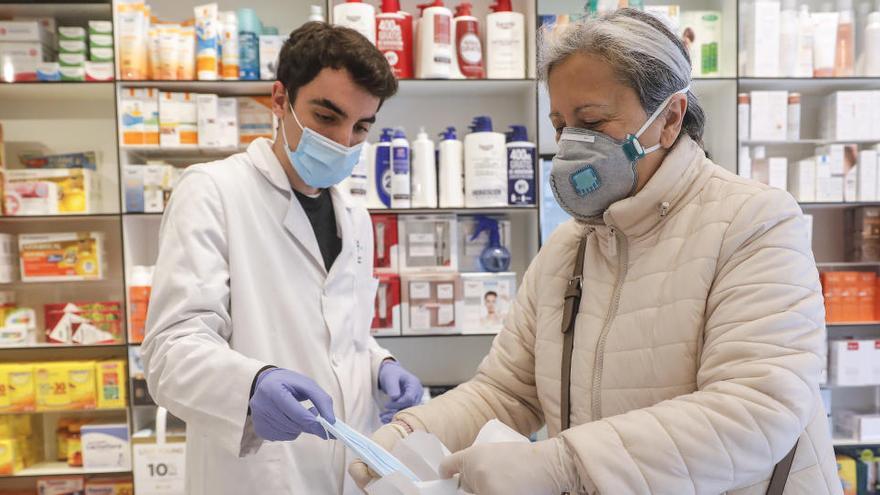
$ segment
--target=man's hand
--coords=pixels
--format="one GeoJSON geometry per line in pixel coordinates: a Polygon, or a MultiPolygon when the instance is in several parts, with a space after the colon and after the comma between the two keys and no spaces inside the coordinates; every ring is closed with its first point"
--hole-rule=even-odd
{"type": "Polygon", "coordinates": [[[249,403],[255,432],[263,439],[271,441],[284,441],[293,440],[303,433],[309,433],[327,440],[327,433],[316,419],[318,413],[330,423],[335,423],[332,398],[311,379],[293,371],[279,368],[273,368],[262,372],[257,379],[254,394],[249,403]],[[307,409],[299,402],[310,400],[314,407],[307,409]]]}
{"type": "Polygon", "coordinates": [[[381,414],[382,423],[388,424],[395,414],[404,409],[420,404],[423,393],[423,388],[419,379],[414,375],[405,369],[396,360],[387,360],[382,363],[379,373],[379,388],[388,395],[391,401],[386,404],[381,414]]]}

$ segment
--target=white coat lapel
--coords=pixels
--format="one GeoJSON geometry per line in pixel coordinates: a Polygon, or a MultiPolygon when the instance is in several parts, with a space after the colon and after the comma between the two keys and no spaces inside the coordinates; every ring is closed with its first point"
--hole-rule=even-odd
{"type": "Polygon", "coordinates": [[[321,271],[326,275],[326,270],[313,229],[304,210],[293,193],[288,179],[281,164],[272,150],[272,141],[261,138],[254,141],[248,146],[247,153],[252,163],[271,184],[284,193],[288,199],[288,203],[283,221],[284,227],[296,240],[321,271]]]}
{"type": "Polygon", "coordinates": [[[355,239],[354,237],[355,233],[351,217],[351,206],[345,194],[339,190],[338,186],[334,186],[329,189],[333,202],[338,234],[342,240],[342,248],[337,260],[331,268],[328,278],[336,276],[338,271],[349,268],[347,264],[352,260],[352,255],[354,248],[355,239]]]}

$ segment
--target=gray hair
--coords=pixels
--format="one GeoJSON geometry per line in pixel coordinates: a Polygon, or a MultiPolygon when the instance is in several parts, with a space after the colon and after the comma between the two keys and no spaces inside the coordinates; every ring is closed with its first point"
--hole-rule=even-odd
{"type": "MultiPolygon", "coordinates": [[[[691,81],[691,61],[687,50],[681,40],[671,32],[659,18],[635,9],[621,9],[614,12],[589,18],[553,29],[543,28],[540,33],[538,72],[540,79],[546,83],[553,68],[574,53],[588,53],[600,57],[612,66],[622,83],[632,88],[638,95],[643,108],[650,116],[668,96],[688,86],[691,81]]],[[[701,146],[705,122],[705,115],[695,95],[690,90],[687,94],[688,107],[683,120],[681,134],[687,134],[701,146]]]]}

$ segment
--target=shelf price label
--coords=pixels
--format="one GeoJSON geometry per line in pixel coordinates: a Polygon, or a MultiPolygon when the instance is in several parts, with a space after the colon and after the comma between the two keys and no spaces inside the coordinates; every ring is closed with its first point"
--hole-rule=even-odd
{"type": "Polygon", "coordinates": [[[134,444],[134,480],[138,495],[185,495],[185,443],[167,443],[163,445],[153,444],[134,444]]]}

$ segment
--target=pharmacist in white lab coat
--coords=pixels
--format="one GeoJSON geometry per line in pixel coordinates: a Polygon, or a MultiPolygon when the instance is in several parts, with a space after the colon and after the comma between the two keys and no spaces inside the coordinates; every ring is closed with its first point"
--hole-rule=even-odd
{"type": "Polygon", "coordinates": [[[396,92],[397,83],[384,57],[356,31],[311,22],[293,32],[282,48],[271,108],[279,123],[278,139],[256,139],[243,154],[187,169],[164,216],[143,354],[146,377],[155,401],[187,422],[187,495],[248,494],[358,494],[345,468],[352,459],[342,443],[329,439],[314,417],[319,413],[333,423],[333,416],[366,433],[397,411],[419,402],[422,384],[378,345],[369,332],[377,283],[372,274],[373,246],[371,222],[365,209],[351,206],[336,184],[349,174],[381,103],[396,92]]]}

